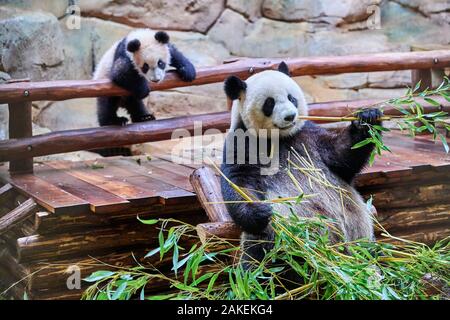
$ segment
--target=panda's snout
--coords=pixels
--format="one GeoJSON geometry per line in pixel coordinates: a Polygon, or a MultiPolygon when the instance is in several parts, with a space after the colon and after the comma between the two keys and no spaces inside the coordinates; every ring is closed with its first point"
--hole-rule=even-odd
{"type": "Polygon", "coordinates": [[[287,122],[293,122],[295,120],[296,116],[296,114],[288,114],[290,115],[286,115],[284,118],[284,121],[287,122]]]}

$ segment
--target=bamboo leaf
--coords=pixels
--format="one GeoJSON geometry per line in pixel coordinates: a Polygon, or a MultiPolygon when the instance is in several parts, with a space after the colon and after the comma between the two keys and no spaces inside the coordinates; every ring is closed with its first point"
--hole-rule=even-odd
{"type": "Polygon", "coordinates": [[[371,143],[373,143],[373,139],[372,138],[368,138],[364,140],[357,143],[351,147],[351,149],[355,149],[360,148],[371,143]]]}

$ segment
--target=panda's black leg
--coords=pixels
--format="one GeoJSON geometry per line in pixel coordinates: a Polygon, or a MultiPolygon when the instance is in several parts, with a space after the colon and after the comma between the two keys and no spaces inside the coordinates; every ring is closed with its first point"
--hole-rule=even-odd
{"type": "Polygon", "coordinates": [[[153,114],[149,113],[142,100],[138,99],[133,96],[129,96],[129,97],[124,98],[124,106],[127,110],[131,117],[132,122],[142,122],[146,121],[155,120],[155,118],[153,114]]]}
{"type": "Polygon", "coordinates": [[[121,98],[119,97],[98,97],[97,100],[97,111],[98,121],[100,126],[117,125],[121,126],[125,125],[128,121],[128,119],[124,117],[118,117],[117,112],[121,98]]]}

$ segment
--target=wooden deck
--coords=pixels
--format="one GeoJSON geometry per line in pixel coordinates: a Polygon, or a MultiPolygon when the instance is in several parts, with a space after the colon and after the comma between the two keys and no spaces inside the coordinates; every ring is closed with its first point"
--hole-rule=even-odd
{"type": "MultiPolygon", "coordinates": [[[[214,150],[216,157],[205,155],[205,148],[199,151],[190,146],[192,139],[184,139],[183,157],[169,154],[175,145],[179,145],[182,140],[166,141],[150,144],[151,156],[118,157],[80,162],[60,161],[35,164],[35,173],[10,177],[6,165],[0,166],[0,177],[4,182],[8,182],[24,194],[32,198],[51,213],[55,214],[92,212],[93,213],[110,213],[123,211],[132,207],[147,207],[157,204],[167,206],[195,201],[195,196],[188,178],[194,169],[203,165],[209,165],[212,159],[218,166],[221,162],[222,144],[219,136],[214,144],[207,146],[207,154],[214,150]]],[[[408,178],[421,178],[415,174],[425,170],[430,174],[445,173],[450,167],[450,155],[445,154],[441,145],[430,141],[429,137],[419,137],[413,140],[399,133],[390,133],[385,139],[393,153],[385,153],[372,167],[368,167],[357,179],[356,185],[362,187],[376,183],[392,181],[395,177],[408,178]]]]}
{"type": "MultiPolygon", "coordinates": [[[[25,292],[35,298],[78,298],[81,290],[67,290],[65,269],[71,264],[81,266],[83,278],[93,271],[106,268],[94,261],[92,257],[116,266],[132,265],[131,251],[139,259],[157,244],[157,229],[140,224],[136,218],[137,213],[143,217],[172,217],[195,224],[206,221],[206,217],[189,182],[189,177],[194,169],[204,165],[205,150],[211,160],[220,164],[222,143],[221,136],[217,136],[214,142],[205,147],[193,147],[191,139],[153,143],[147,146],[151,158],[146,156],[106,158],[93,161],[76,162],[60,161],[35,164],[34,174],[9,176],[7,165],[0,166],[1,186],[9,182],[18,193],[16,203],[31,198],[41,207],[37,213],[18,227],[2,236],[6,248],[0,261],[0,273],[14,282],[20,279],[26,279],[12,289],[16,298],[25,292]],[[176,145],[184,154],[173,160],[170,153],[176,145]]],[[[380,220],[385,228],[397,235],[430,243],[450,234],[450,155],[446,155],[441,144],[432,142],[429,137],[422,136],[412,139],[397,132],[387,134],[385,141],[393,151],[377,159],[375,166],[366,169],[356,180],[356,186],[365,197],[373,196],[380,220]]],[[[161,284],[157,283],[154,290],[160,290],[161,284]]]]}

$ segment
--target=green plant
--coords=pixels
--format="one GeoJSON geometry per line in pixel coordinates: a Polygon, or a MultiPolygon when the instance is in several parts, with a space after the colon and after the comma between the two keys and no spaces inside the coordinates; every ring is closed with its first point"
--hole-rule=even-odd
{"type": "MultiPolygon", "coordinates": [[[[435,299],[443,297],[442,288],[450,285],[448,274],[450,265],[449,239],[438,242],[432,247],[404,240],[398,245],[382,242],[374,242],[363,239],[357,242],[332,244],[328,240],[328,231],[333,222],[322,217],[304,218],[294,215],[284,218],[276,214],[273,220],[273,225],[276,235],[273,249],[268,252],[264,260],[251,271],[243,270],[239,263],[233,263],[233,256],[240,249],[226,240],[214,238],[205,243],[198,241],[189,248],[183,248],[178,242],[186,236],[192,238],[195,227],[178,221],[170,220],[149,220],[144,223],[159,223],[164,224],[176,222],[180,225],[167,229],[161,228],[159,245],[146,256],[159,255],[161,259],[169,253],[172,258],[172,269],[163,273],[155,268],[139,265],[133,268],[96,272],[84,280],[93,283],[85,292],[83,298],[105,300],[140,298],[141,299],[304,299],[435,299]],[[167,292],[159,295],[146,295],[144,290],[148,282],[152,283],[156,278],[167,282],[167,292]],[[431,274],[441,280],[442,286],[435,288],[436,293],[428,293],[430,286],[436,285],[423,280],[425,274],[431,274]],[[296,275],[296,283],[286,278],[287,270],[296,275]]],[[[385,233],[386,239],[399,240],[385,233]]]]}
{"type": "MultiPolygon", "coordinates": [[[[427,102],[433,106],[440,106],[439,102],[432,98],[434,96],[440,96],[450,103],[450,83],[449,78],[445,77],[443,81],[437,89],[427,89],[419,93],[420,81],[413,89],[409,88],[403,97],[391,99],[373,106],[380,106],[382,110],[387,105],[392,106],[403,114],[403,116],[397,117],[387,117],[388,120],[396,119],[398,125],[401,130],[406,130],[413,137],[418,133],[426,131],[433,135],[435,141],[438,137],[443,145],[446,152],[450,151],[445,135],[436,128],[436,124],[441,125],[445,131],[450,132],[450,123],[446,122],[449,117],[448,112],[440,111],[425,114],[422,101],[427,102]]],[[[371,143],[376,146],[370,156],[369,164],[372,165],[376,155],[381,156],[382,151],[390,151],[389,147],[384,144],[381,133],[391,131],[388,129],[378,125],[367,124],[370,137],[354,145],[352,148],[356,149],[371,143]]]]}

